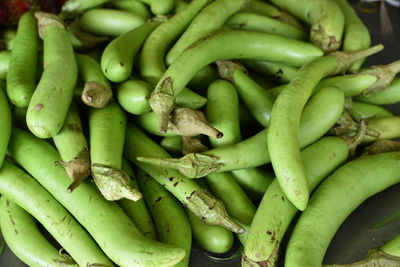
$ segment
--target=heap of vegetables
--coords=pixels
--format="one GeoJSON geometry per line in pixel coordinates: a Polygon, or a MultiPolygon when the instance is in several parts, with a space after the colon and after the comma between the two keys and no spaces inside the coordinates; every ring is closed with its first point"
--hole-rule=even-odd
{"type": "MultiPolygon", "coordinates": [[[[7,245],[23,262],[31,266],[188,266],[192,238],[205,250],[215,253],[225,253],[232,248],[235,233],[243,246],[242,266],[276,266],[279,256],[284,253],[285,266],[302,267],[321,266],[325,252],[336,231],[347,216],[369,197],[400,182],[400,145],[392,139],[400,136],[400,118],[381,106],[400,102],[399,60],[386,65],[362,67],[365,58],[382,51],[383,45],[372,46],[368,30],[346,0],[273,0],[269,3],[256,0],[70,0],[64,3],[60,12],[26,11],[19,19],[17,29],[7,28],[2,33],[6,50],[0,52],[0,171],[0,227],[7,245]],[[39,231],[38,222],[52,235],[64,250],[62,254],[39,231]],[[287,245],[282,245],[282,238],[301,210],[287,245]]],[[[362,264],[400,264],[400,241],[397,237],[367,257],[362,264]]]]}

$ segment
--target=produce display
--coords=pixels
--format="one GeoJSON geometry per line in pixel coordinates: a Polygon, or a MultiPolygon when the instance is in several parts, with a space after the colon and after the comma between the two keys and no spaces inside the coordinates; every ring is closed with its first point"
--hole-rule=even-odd
{"type": "MultiPolygon", "coordinates": [[[[52,3],[31,1],[11,1],[0,10],[1,36],[0,67],[0,227],[4,242],[20,260],[29,266],[191,266],[190,255],[194,243],[213,255],[224,255],[235,250],[243,266],[321,267],[328,247],[338,229],[348,216],[370,197],[400,182],[400,141],[400,117],[383,106],[400,102],[400,57],[385,65],[363,66],[365,59],[384,50],[383,44],[371,45],[370,33],[347,0],[122,0],[66,0],[52,3]]],[[[365,259],[358,262],[331,266],[400,266],[400,239],[398,235],[380,247],[365,253],[365,259]]]]}

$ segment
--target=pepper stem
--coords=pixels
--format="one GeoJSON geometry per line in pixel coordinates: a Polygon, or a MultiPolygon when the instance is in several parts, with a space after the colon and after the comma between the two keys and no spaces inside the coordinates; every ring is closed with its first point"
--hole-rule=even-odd
{"type": "Polygon", "coordinates": [[[381,44],[380,44],[365,49],[353,52],[349,52],[337,51],[330,54],[331,55],[335,56],[338,58],[338,62],[336,70],[331,74],[336,74],[346,72],[353,64],[359,60],[380,52],[385,47],[381,44]]]}
{"type": "Polygon", "coordinates": [[[243,67],[240,63],[232,62],[234,61],[230,61],[220,60],[222,61],[217,61],[216,64],[218,68],[218,72],[221,77],[222,78],[231,82],[234,82],[234,73],[236,70],[241,71],[244,73],[247,73],[247,71],[244,66],[243,67]]]}
{"type": "Polygon", "coordinates": [[[218,158],[203,154],[197,153],[191,153],[186,155],[179,159],[171,158],[144,157],[137,157],[138,161],[155,165],[172,168],[177,170],[186,177],[191,178],[198,178],[203,177],[220,169],[223,165],[218,159],[218,158]]]}
{"type": "MultiPolygon", "coordinates": [[[[345,110],[342,114],[338,121],[337,120],[336,124],[330,131],[331,134],[336,135],[353,136],[356,131],[356,133],[359,131],[360,123],[355,121],[354,117],[352,116],[356,113],[351,113],[347,110],[345,110]]],[[[381,135],[380,134],[379,132],[373,129],[366,127],[366,133],[365,135],[371,136],[377,138],[381,135]]],[[[359,120],[359,117],[355,118],[359,120]]],[[[363,121],[360,118],[360,122],[363,121]]],[[[366,123],[365,120],[364,123],[366,123]]]]}
{"type": "Polygon", "coordinates": [[[159,125],[159,132],[164,134],[168,130],[169,114],[173,111],[175,104],[175,98],[173,90],[173,83],[172,78],[168,77],[162,81],[161,85],[152,91],[150,98],[148,102],[154,112],[157,116],[159,125]]]}
{"type": "Polygon", "coordinates": [[[366,123],[364,120],[361,120],[359,125],[358,130],[356,135],[352,137],[342,136],[342,137],[347,143],[349,147],[350,155],[352,156],[354,155],[357,148],[363,141],[367,132],[367,128],[366,123]]]}
{"type": "Polygon", "coordinates": [[[61,161],[57,161],[56,164],[63,166],[68,176],[71,178],[72,182],[68,187],[66,191],[70,193],[80,185],[80,183],[90,175],[90,157],[88,147],[84,147],[74,158],[66,162],[61,161]]]}
{"type": "Polygon", "coordinates": [[[194,191],[191,196],[187,200],[187,206],[193,213],[204,221],[208,224],[213,225],[219,225],[224,227],[235,233],[244,233],[244,228],[234,221],[227,213],[223,203],[214,197],[206,190],[202,189],[203,190],[194,191]]]}

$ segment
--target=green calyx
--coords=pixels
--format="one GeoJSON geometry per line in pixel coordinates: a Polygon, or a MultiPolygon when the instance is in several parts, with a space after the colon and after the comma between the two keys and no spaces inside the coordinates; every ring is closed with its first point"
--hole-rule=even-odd
{"type": "Polygon", "coordinates": [[[196,215],[202,219],[205,222],[211,225],[219,225],[224,227],[235,233],[243,233],[244,229],[231,218],[228,215],[224,206],[221,201],[220,201],[215,198],[209,193],[203,189],[198,191],[194,191],[191,196],[187,198],[186,206],[196,215]]]}
{"type": "Polygon", "coordinates": [[[190,153],[178,159],[172,158],[141,157],[137,157],[138,161],[155,165],[176,169],[183,175],[189,178],[198,178],[203,177],[220,169],[223,165],[223,163],[219,162],[218,158],[198,153],[190,153]]]}
{"type": "Polygon", "coordinates": [[[164,79],[161,85],[152,91],[149,101],[148,101],[150,106],[157,116],[159,125],[159,132],[164,134],[168,130],[169,114],[173,111],[175,104],[175,98],[173,88],[173,80],[169,77],[164,79]]]}
{"type": "Polygon", "coordinates": [[[207,121],[205,116],[203,112],[195,110],[188,108],[178,108],[174,110],[171,120],[168,125],[168,128],[175,133],[182,136],[195,136],[201,134],[216,138],[223,138],[223,133],[219,131],[210,125],[207,121]]]}
{"type": "Polygon", "coordinates": [[[72,182],[68,187],[67,190],[70,193],[79,186],[82,181],[89,177],[90,173],[90,158],[89,149],[85,146],[74,158],[66,162],[60,160],[55,163],[62,166],[63,166],[69,178],[71,178],[72,182]]]}
{"type": "Polygon", "coordinates": [[[92,176],[95,183],[104,197],[110,201],[121,200],[119,199],[125,198],[136,201],[142,198],[142,194],[138,191],[132,187],[130,177],[124,172],[118,169],[103,164],[93,163],[91,167],[92,176]]]}
{"type": "Polygon", "coordinates": [[[400,61],[395,61],[390,64],[386,65],[371,66],[360,71],[358,74],[368,74],[377,77],[377,80],[372,85],[362,92],[361,96],[368,96],[374,93],[379,92],[384,90],[388,87],[395,77],[396,75],[400,70],[400,61]]]}
{"type": "Polygon", "coordinates": [[[87,147],[84,147],[74,158],[66,162],[61,161],[57,161],[56,164],[61,165],[65,170],[68,176],[71,178],[72,182],[68,187],[66,191],[71,192],[80,185],[80,183],[90,175],[90,156],[89,151],[87,147]]]}
{"type": "Polygon", "coordinates": [[[367,129],[366,122],[363,120],[362,120],[359,125],[357,132],[354,136],[351,137],[347,136],[340,136],[348,145],[350,153],[350,155],[354,155],[359,144],[360,145],[362,143],[367,133],[367,129]]]}
{"type": "MultiPolygon", "coordinates": [[[[357,118],[354,118],[352,113],[351,115],[348,111],[344,111],[338,120],[335,125],[330,131],[330,133],[334,135],[349,136],[353,136],[357,134],[360,130],[360,125],[363,120],[357,120],[357,118]]],[[[380,133],[370,128],[366,127],[366,131],[364,135],[365,136],[366,135],[371,136],[377,138],[379,137],[380,133]]]]}
{"type": "Polygon", "coordinates": [[[330,56],[335,56],[337,61],[336,68],[331,74],[332,75],[346,72],[353,64],[359,60],[380,52],[384,47],[384,46],[380,44],[369,48],[354,52],[347,52],[337,51],[330,54],[330,56]]]}
{"type": "Polygon", "coordinates": [[[339,49],[341,44],[341,40],[332,35],[329,35],[321,25],[322,24],[318,24],[311,29],[311,34],[310,38],[312,43],[321,48],[322,48],[323,51],[328,52],[335,51],[339,49]]]}

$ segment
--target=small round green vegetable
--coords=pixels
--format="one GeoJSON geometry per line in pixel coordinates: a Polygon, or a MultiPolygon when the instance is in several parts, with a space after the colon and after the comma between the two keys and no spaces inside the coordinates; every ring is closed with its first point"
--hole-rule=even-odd
{"type": "Polygon", "coordinates": [[[148,113],[151,109],[150,105],[148,104],[148,100],[150,96],[152,90],[151,86],[147,83],[143,81],[134,79],[131,79],[126,81],[119,85],[117,89],[117,95],[118,101],[122,108],[126,111],[132,114],[138,115],[148,113]]]}
{"type": "MultiPolygon", "coordinates": [[[[119,104],[124,108],[124,110],[132,114],[139,115],[145,114],[149,112],[151,108],[148,102],[152,89],[152,87],[147,83],[143,81],[134,79],[131,79],[126,81],[119,85],[117,89],[117,96],[119,104]]],[[[185,88],[177,97],[176,102],[177,106],[188,107],[194,109],[198,109],[205,105],[207,101],[207,99],[200,95],[190,90],[185,88]]],[[[157,123],[156,120],[154,126],[157,127],[157,123]]]]}
{"type": "Polygon", "coordinates": [[[225,253],[229,251],[232,247],[234,242],[233,234],[229,231],[221,226],[213,225],[209,225],[205,223],[193,213],[189,210],[186,210],[186,213],[191,225],[192,229],[193,236],[196,241],[200,247],[210,252],[215,253],[225,253]]]}
{"type": "Polygon", "coordinates": [[[160,146],[166,150],[169,153],[173,155],[181,155],[183,146],[182,139],[180,136],[172,136],[168,137],[164,137],[162,141],[160,142],[160,146]]]}

